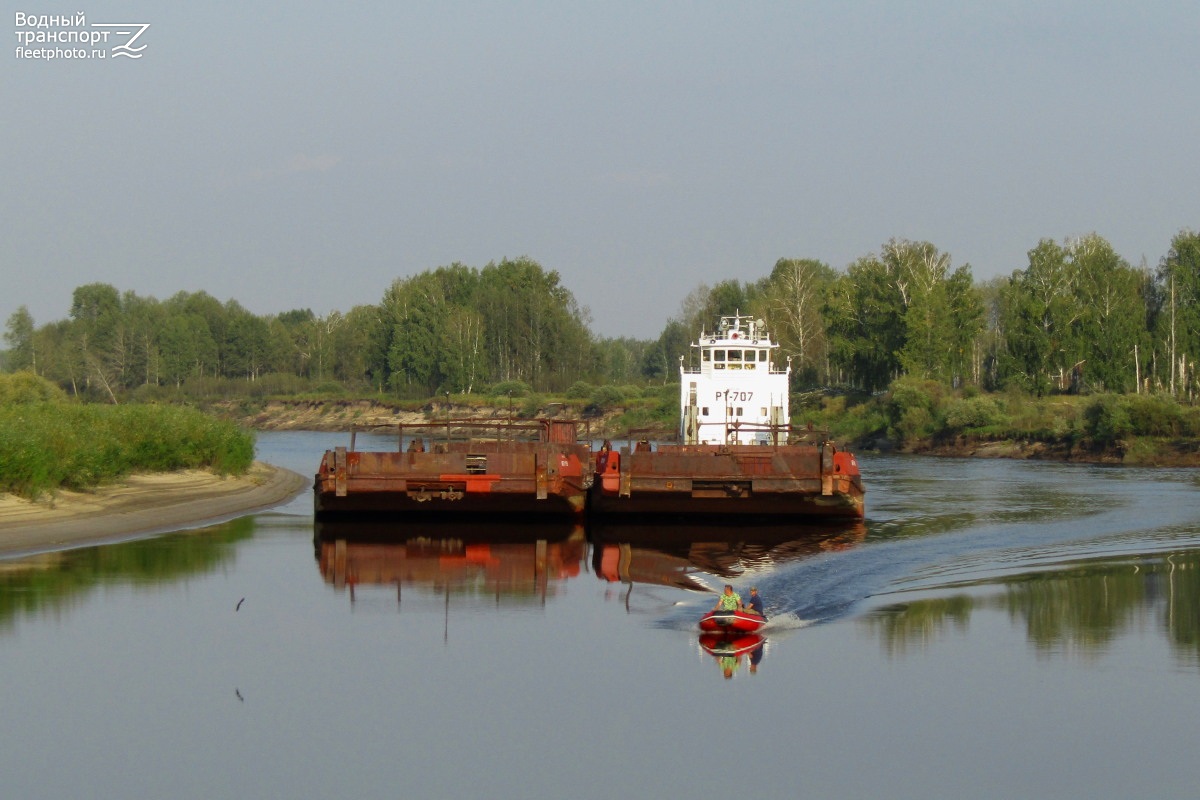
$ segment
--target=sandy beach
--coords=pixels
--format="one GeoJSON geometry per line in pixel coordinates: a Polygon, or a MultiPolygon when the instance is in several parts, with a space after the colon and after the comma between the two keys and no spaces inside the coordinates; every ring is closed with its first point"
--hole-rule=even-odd
{"type": "Polygon", "coordinates": [[[257,462],[245,476],[224,477],[200,470],[131,476],[121,483],[84,493],[60,491],[53,497],[33,502],[8,495],[0,495],[0,556],[42,552],[127,539],[212,523],[282,504],[308,488],[311,480],[289,470],[257,462]]]}

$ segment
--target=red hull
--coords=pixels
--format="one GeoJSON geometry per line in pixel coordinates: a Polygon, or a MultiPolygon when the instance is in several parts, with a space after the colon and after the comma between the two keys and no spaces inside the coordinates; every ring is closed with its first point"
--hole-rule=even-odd
{"type": "Polygon", "coordinates": [[[699,626],[702,631],[709,632],[728,632],[751,633],[757,631],[765,625],[767,619],[761,616],[740,611],[728,612],[710,611],[700,619],[699,626]]]}

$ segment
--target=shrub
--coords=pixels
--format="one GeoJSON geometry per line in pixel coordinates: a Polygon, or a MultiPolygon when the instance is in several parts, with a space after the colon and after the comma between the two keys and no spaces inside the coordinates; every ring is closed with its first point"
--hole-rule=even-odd
{"type": "Polygon", "coordinates": [[[11,374],[0,374],[0,405],[41,403],[65,400],[65,394],[57,385],[29,371],[23,371],[11,374]]]}
{"type": "Polygon", "coordinates": [[[207,468],[223,473],[244,473],[254,457],[254,436],[230,422],[217,420],[191,408],[137,405],[112,406],[47,403],[37,405],[0,407],[0,491],[31,497],[62,487],[84,489],[139,471],[169,471],[187,468],[207,468]]]}
{"type": "Polygon", "coordinates": [[[826,409],[828,413],[826,425],[836,439],[847,443],[877,438],[885,434],[888,427],[888,419],[877,403],[861,403],[845,409],[845,397],[828,398],[826,409]]]}
{"type": "Polygon", "coordinates": [[[505,381],[495,384],[488,392],[489,395],[497,398],[510,397],[516,398],[528,396],[531,391],[530,387],[522,381],[505,381]]]}
{"type": "Polygon", "coordinates": [[[336,398],[345,396],[346,392],[343,384],[337,381],[331,381],[327,380],[316,386],[313,391],[317,394],[323,396],[336,398]]]}
{"type": "Polygon", "coordinates": [[[908,377],[898,379],[892,383],[887,404],[889,418],[892,427],[902,440],[907,440],[934,435],[938,427],[937,419],[940,401],[945,389],[938,382],[908,377]]]}
{"type": "Polygon", "coordinates": [[[901,441],[910,442],[930,437],[937,432],[938,426],[933,414],[927,407],[913,406],[904,410],[900,419],[895,426],[895,430],[901,441]]]}
{"type": "Polygon", "coordinates": [[[523,401],[519,411],[519,416],[526,418],[534,418],[539,415],[544,399],[541,395],[530,393],[523,401]]]}
{"type": "Polygon", "coordinates": [[[952,430],[980,429],[1005,424],[1008,420],[993,397],[982,395],[950,400],[946,405],[944,416],[946,427],[952,430]]]}
{"type": "Polygon", "coordinates": [[[599,387],[592,393],[588,403],[584,410],[585,414],[596,415],[612,409],[622,404],[625,399],[625,393],[618,387],[606,385],[599,387]]]}
{"type": "Polygon", "coordinates": [[[568,388],[565,395],[568,399],[583,399],[589,397],[595,389],[592,385],[584,381],[577,381],[568,388]]]}
{"type": "Polygon", "coordinates": [[[1100,395],[1093,399],[1084,410],[1084,433],[1100,443],[1111,444],[1132,433],[1132,426],[1128,412],[1118,398],[1112,395],[1100,395]]]}
{"type": "Polygon", "coordinates": [[[1134,395],[1122,397],[1123,404],[1126,408],[1132,432],[1137,435],[1161,437],[1179,435],[1184,426],[1182,409],[1174,399],[1164,395],[1134,395]]]}

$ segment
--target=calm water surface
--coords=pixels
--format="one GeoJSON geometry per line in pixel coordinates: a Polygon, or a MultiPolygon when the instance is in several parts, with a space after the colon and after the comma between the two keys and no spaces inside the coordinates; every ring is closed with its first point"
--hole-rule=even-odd
{"type": "MultiPolygon", "coordinates": [[[[418,797],[587,798],[636,797],[1195,797],[1200,771],[1194,752],[1200,708],[1200,516],[1197,473],[990,461],[955,461],[865,456],[860,459],[869,490],[866,526],[836,529],[513,526],[490,529],[313,524],[308,494],[276,510],[213,527],[146,540],[0,562],[0,769],[6,798],[418,797]],[[743,590],[757,583],[772,620],[763,642],[736,656],[705,651],[692,626],[726,580],[743,590]]],[[[345,434],[261,434],[259,457],[308,474],[326,447],[347,442],[345,434]]]]}

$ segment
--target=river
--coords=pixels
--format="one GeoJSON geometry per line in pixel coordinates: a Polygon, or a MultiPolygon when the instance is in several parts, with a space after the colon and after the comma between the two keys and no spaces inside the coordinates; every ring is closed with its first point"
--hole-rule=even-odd
{"type": "MultiPolygon", "coordinates": [[[[842,528],[505,526],[488,529],[337,525],[314,526],[308,494],[272,511],[193,531],[0,563],[0,771],[6,796],[17,798],[405,797],[586,798],[639,797],[1194,797],[1200,778],[1193,742],[1200,726],[1200,513],[1197,471],[861,455],[867,491],[867,524],[842,528]],[[726,580],[742,591],[757,584],[772,619],[763,639],[738,656],[705,650],[693,624],[726,580]]],[[[259,458],[311,474],[325,448],[348,441],[344,434],[263,433],[259,458]]]]}

